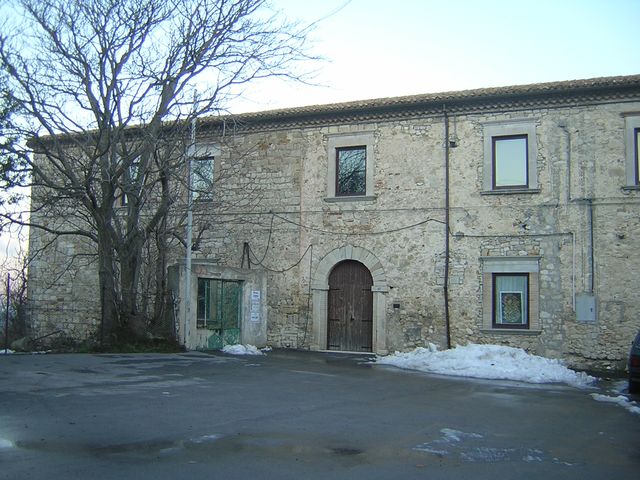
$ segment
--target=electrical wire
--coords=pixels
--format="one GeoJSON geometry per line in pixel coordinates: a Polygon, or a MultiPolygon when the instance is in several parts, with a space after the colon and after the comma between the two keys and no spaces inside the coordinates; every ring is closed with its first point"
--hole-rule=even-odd
{"type": "Polygon", "coordinates": [[[443,224],[445,222],[431,218],[430,218],[417,223],[405,226],[387,230],[372,232],[358,232],[332,231],[306,225],[288,219],[278,214],[271,212],[273,216],[277,217],[283,221],[304,229],[321,233],[333,235],[359,236],[378,235],[393,233],[413,228],[432,222],[443,224]]]}
{"type": "MultiPolygon", "coordinates": [[[[312,248],[313,244],[310,244],[302,255],[298,261],[289,267],[281,270],[277,269],[273,269],[266,266],[261,262],[259,263],[251,262],[255,265],[259,265],[267,271],[274,273],[284,273],[291,270],[299,265],[302,261],[306,255],[312,248]]],[[[251,247],[248,248],[250,252],[255,255],[251,249],[251,247]]]]}
{"type": "Polygon", "coordinates": [[[261,258],[258,260],[258,256],[248,244],[249,258],[249,265],[258,265],[262,267],[266,270],[275,273],[284,273],[298,266],[306,255],[312,245],[311,243],[296,263],[285,269],[274,269],[266,266],[264,263],[270,248],[274,227],[274,219],[277,218],[285,222],[296,226],[303,229],[331,235],[362,236],[371,235],[379,235],[397,232],[417,227],[426,224],[430,222],[443,223],[442,221],[430,218],[417,223],[392,229],[374,232],[344,232],[332,231],[306,225],[288,219],[271,211],[271,217],[266,246],[261,258]]]}

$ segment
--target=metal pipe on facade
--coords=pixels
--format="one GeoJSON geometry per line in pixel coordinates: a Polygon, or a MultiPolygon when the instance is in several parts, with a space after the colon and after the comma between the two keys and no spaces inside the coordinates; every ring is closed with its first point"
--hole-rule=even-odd
{"type": "Polygon", "coordinates": [[[571,169],[571,146],[572,138],[571,133],[565,123],[561,123],[558,125],[561,130],[563,130],[566,136],[566,149],[565,153],[566,161],[566,189],[565,200],[567,204],[572,200],[571,189],[572,174],[571,169]]]}
{"type": "Polygon", "coordinates": [[[450,152],[449,129],[449,120],[445,105],[443,105],[444,131],[445,143],[444,141],[445,153],[445,220],[444,224],[445,230],[445,254],[444,277],[444,286],[443,291],[447,348],[451,349],[450,315],[449,308],[449,293],[448,289],[449,281],[450,245],[449,231],[450,229],[450,201],[449,168],[450,152]]]}
{"type": "Polygon", "coordinates": [[[594,229],[593,206],[593,202],[591,198],[586,200],[588,205],[588,214],[589,236],[589,250],[590,272],[590,282],[589,293],[592,294],[594,293],[595,283],[595,277],[594,244],[594,229]]]}

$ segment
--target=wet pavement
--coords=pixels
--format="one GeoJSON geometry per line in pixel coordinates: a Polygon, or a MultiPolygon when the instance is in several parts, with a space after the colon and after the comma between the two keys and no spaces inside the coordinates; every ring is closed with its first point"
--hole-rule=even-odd
{"type": "Polygon", "coordinates": [[[430,375],[371,364],[368,356],[286,351],[275,351],[259,357],[189,353],[170,355],[0,355],[0,479],[176,479],[187,478],[228,479],[244,478],[277,479],[352,478],[385,479],[523,478],[568,479],[635,479],[640,477],[640,417],[617,405],[595,401],[590,393],[617,395],[615,382],[586,390],[560,385],[531,385],[517,382],[478,380],[430,375]]]}

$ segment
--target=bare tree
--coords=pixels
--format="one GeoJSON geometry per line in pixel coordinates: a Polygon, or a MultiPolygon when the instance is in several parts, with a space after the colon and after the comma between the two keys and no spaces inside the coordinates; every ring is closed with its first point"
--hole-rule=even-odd
{"type": "Polygon", "coordinates": [[[0,341],[1,349],[11,345],[11,342],[27,335],[29,331],[27,320],[26,301],[27,277],[27,256],[24,251],[20,250],[15,252],[11,257],[5,257],[0,263],[0,285],[2,285],[2,290],[0,293],[0,318],[2,319],[0,333],[0,337],[4,340],[0,341]],[[8,331],[5,331],[7,321],[9,322],[8,331]],[[8,340],[9,344],[5,346],[5,340],[8,340]],[[9,304],[7,309],[7,300],[9,304]]]}
{"type": "Polygon", "coordinates": [[[265,0],[18,0],[9,3],[23,16],[16,28],[5,27],[0,35],[0,63],[9,80],[11,102],[19,107],[21,116],[14,133],[30,141],[11,151],[21,164],[11,166],[12,184],[32,187],[32,210],[29,218],[4,213],[5,218],[56,235],[82,236],[94,245],[98,261],[102,338],[104,342],[116,341],[119,334],[142,336],[147,326],[140,312],[140,277],[144,249],[152,241],[160,252],[166,247],[167,220],[182,192],[179,179],[184,179],[184,155],[190,140],[191,121],[199,116],[223,112],[229,98],[243,85],[260,78],[279,76],[301,79],[295,72],[296,62],[309,59],[305,51],[306,30],[285,22],[265,8],[265,0]]]}

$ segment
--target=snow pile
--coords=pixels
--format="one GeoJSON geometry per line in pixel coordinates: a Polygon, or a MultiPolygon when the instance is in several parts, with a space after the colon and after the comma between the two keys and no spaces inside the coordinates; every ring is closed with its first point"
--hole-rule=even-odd
{"type": "Polygon", "coordinates": [[[8,349],[0,349],[0,355],[5,354],[11,354],[16,353],[12,350],[8,349]]]}
{"type": "Polygon", "coordinates": [[[256,347],[250,344],[246,345],[237,344],[235,345],[227,345],[223,347],[222,351],[225,353],[235,355],[263,355],[263,352],[256,347]]]}
{"type": "Polygon", "coordinates": [[[466,346],[459,346],[451,350],[439,351],[436,345],[429,344],[428,348],[419,347],[411,352],[395,354],[383,357],[377,357],[376,362],[380,364],[393,365],[402,368],[446,375],[491,379],[501,379],[521,381],[531,383],[564,383],[578,387],[585,387],[595,382],[595,378],[581,372],[576,372],[564,366],[560,361],[528,354],[522,349],[503,346],[470,344],[466,346]]]}
{"type": "Polygon", "coordinates": [[[638,407],[636,402],[630,400],[626,396],[620,395],[613,397],[605,395],[593,393],[592,392],[591,397],[595,400],[601,402],[613,403],[621,406],[626,409],[631,413],[640,414],[640,407],[638,407]]]}

